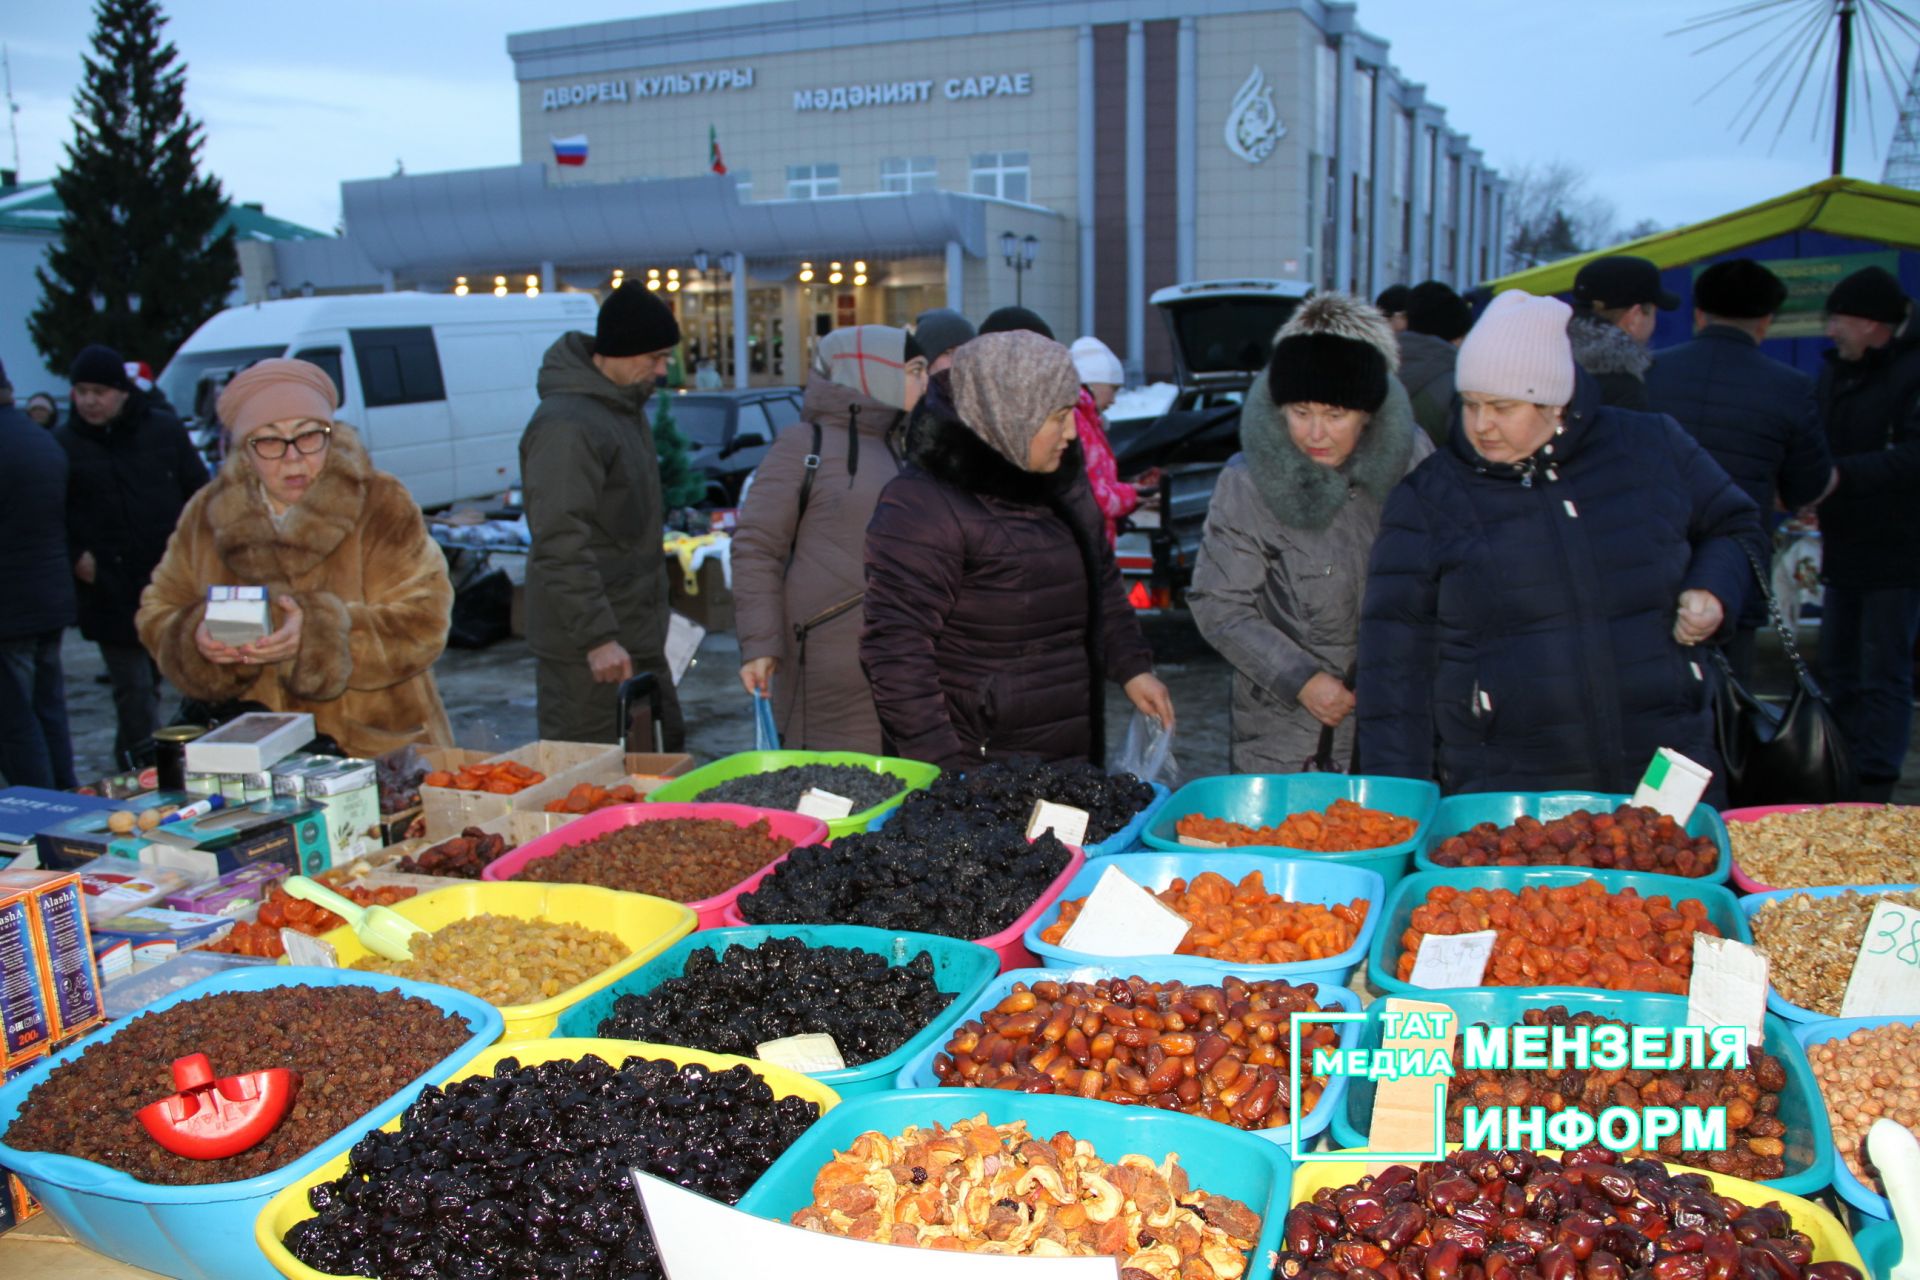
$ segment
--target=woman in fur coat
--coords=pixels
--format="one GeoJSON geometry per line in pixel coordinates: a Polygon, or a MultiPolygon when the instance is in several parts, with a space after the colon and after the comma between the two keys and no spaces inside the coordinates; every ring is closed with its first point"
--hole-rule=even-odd
{"type": "Polygon", "coordinates": [[[1345,772],[1353,750],[1353,672],[1369,555],[1388,491],[1433,449],[1395,375],[1399,349],[1384,316],[1359,298],[1326,293],[1304,303],[1279,334],[1268,368],[1249,389],[1241,420],[1242,452],[1232,457],[1215,490],[1188,600],[1201,635],[1233,665],[1230,767],[1238,773],[1295,773],[1319,756],[1321,766],[1345,772]]]}
{"type": "Polygon", "coordinates": [[[275,358],[253,365],[232,380],[217,404],[232,447],[221,472],[188,503],[141,603],[136,622],[140,637],[170,682],[192,697],[215,703],[239,699],[314,715],[317,733],[330,736],[351,755],[370,757],[410,743],[451,744],[451,732],[430,668],[445,647],[453,595],[443,553],[428,536],[421,512],[399,480],[374,468],[354,429],[332,419],[339,402],[330,376],[309,362],[275,358]],[[274,607],[276,630],[261,640],[233,647],[211,637],[204,623],[206,588],[224,585],[266,586],[274,607]]]}

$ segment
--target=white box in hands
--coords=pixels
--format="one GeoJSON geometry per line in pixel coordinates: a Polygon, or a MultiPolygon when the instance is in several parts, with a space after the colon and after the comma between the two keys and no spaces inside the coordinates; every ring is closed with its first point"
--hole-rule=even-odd
{"type": "Polygon", "coordinates": [[[262,773],[313,740],[315,733],[313,717],[308,713],[254,712],[237,717],[187,744],[187,768],[189,772],[230,773],[262,773]]]}
{"type": "Polygon", "coordinates": [[[204,619],[209,636],[220,643],[235,647],[259,641],[274,631],[267,589],[259,586],[211,586],[207,589],[204,619]]]}

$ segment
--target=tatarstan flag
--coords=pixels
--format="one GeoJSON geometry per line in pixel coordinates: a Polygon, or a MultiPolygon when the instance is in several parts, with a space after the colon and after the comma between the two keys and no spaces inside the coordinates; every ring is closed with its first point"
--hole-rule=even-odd
{"type": "Polygon", "coordinates": [[[710,125],[709,133],[710,149],[710,167],[712,172],[719,175],[725,175],[728,171],[723,159],[720,147],[717,138],[717,132],[714,126],[710,125]]]}

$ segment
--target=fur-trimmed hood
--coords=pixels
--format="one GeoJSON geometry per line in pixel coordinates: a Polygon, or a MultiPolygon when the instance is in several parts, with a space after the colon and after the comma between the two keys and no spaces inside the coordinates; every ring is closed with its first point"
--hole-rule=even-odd
{"type": "Polygon", "coordinates": [[[1283,525],[1313,531],[1327,529],[1347,502],[1350,485],[1381,502],[1406,473],[1417,428],[1408,394],[1397,378],[1389,378],[1387,399],[1366,425],[1352,455],[1338,468],[1324,466],[1307,457],[1292,441],[1282,410],[1272,400],[1265,372],[1250,386],[1242,412],[1240,435],[1249,470],[1265,504],[1283,525]]]}
{"type": "Polygon", "coordinates": [[[1400,366],[1400,350],[1390,323],[1378,309],[1362,299],[1342,293],[1322,293],[1304,300],[1275,335],[1274,345],[1287,338],[1304,334],[1323,333],[1374,346],[1386,360],[1389,373],[1397,373],[1400,366]]]}
{"type": "Polygon", "coordinates": [[[1653,361],[1653,353],[1648,347],[1636,341],[1617,325],[1595,315],[1576,313],[1568,322],[1568,332],[1573,356],[1577,364],[1592,374],[1624,373],[1643,380],[1653,361]]]}
{"type": "Polygon", "coordinates": [[[234,449],[209,487],[206,509],[219,556],[241,580],[268,585],[287,583],[304,576],[322,563],[342,544],[360,521],[374,471],[358,433],[350,425],[334,423],[326,464],[305,495],[277,524],[271,516],[264,491],[244,451],[234,449]]]}

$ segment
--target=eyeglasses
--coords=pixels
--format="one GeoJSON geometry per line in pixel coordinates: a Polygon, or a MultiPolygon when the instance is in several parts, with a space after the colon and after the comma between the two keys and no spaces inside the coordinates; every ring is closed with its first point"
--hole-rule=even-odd
{"type": "Polygon", "coordinates": [[[290,447],[302,455],[315,455],[326,449],[330,442],[331,426],[324,426],[308,430],[291,437],[268,435],[257,435],[249,438],[247,443],[257,457],[266,460],[280,460],[286,456],[290,447]]]}

